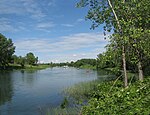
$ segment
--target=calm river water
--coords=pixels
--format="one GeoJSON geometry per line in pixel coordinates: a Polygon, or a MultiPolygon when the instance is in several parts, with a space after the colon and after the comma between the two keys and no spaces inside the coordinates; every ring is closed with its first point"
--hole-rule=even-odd
{"type": "Polygon", "coordinates": [[[62,94],[62,91],[66,88],[80,82],[89,81],[96,79],[104,79],[107,77],[105,76],[99,75],[98,72],[90,70],[71,68],[49,68],[47,69],[35,71],[25,71],[17,70],[1,72],[0,70],[0,115],[38,115],[39,113],[39,109],[41,108],[52,107],[58,107],[64,98],[62,94]]]}

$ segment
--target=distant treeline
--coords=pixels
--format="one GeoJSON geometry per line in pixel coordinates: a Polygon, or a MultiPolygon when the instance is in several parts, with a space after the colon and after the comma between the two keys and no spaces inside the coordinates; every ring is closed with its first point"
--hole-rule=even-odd
{"type": "MultiPolygon", "coordinates": [[[[94,69],[111,69],[114,73],[119,74],[121,74],[122,68],[122,64],[121,57],[117,57],[117,53],[119,52],[114,52],[109,49],[104,53],[100,54],[99,54],[96,59],[81,59],[74,62],[72,61],[73,62],[59,63],[52,63],[52,61],[49,65],[53,67],[58,66],[62,67],[63,66],[75,67],[79,68],[94,69]]],[[[146,56],[144,57],[146,61],[143,60],[143,65],[144,75],[150,75],[150,70],[149,72],[150,67],[149,62],[150,64],[150,57],[146,56]]],[[[138,71],[138,69],[135,63],[132,62],[130,58],[127,58],[127,70],[131,72],[137,73],[138,71]]]]}
{"type": "Polygon", "coordinates": [[[94,67],[95,66],[96,68],[96,61],[97,63],[96,59],[81,59],[79,60],[78,60],[74,62],[73,61],[64,63],[52,63],[51,61],[50,65],[53,66],[61,66],[59,67],[63,66],[67,66],[72,67],[82,68],[84,66],[93,66],[94,67]]]}

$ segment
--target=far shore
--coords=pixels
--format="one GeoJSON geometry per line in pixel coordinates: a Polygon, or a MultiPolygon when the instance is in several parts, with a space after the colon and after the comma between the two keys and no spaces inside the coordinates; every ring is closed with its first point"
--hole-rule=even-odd
{"type": "Polygon", "coordinates": [[[16,64],[9,64],[9,65],[4,68],[5,67],[0,67],[1,69],[0,70],[15,70],[13,69],[18,70],[18,69],[21,70],[38,70],[45,69],[51,67],[50,65],[44,64],[30,65],[24,65],[24,67],[20,66],[22,65],[16,64]]]}

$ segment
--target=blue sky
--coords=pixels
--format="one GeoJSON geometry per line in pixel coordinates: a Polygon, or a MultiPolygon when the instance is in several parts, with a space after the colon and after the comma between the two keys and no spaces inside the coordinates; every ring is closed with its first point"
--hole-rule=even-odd
{"type": "Polygon", "coordinates": [[[89,20],[85,22],[85,17],[87,13],[88,9],[86,8],[76,8],[75,5],[80,0],[0,0],[0,32],[8,38],[12,39],[16,48],[15,54],[18,55],[25,56],[27,52],[32,52],[39,57],[40,62],[58,62],[75,61],[82,58],[96,58],[97,55],[102,52],[105,51],[104,47],[108,42],[104,39],[102,26],[94,30],[90,30],[91,23],[89,20]]]}

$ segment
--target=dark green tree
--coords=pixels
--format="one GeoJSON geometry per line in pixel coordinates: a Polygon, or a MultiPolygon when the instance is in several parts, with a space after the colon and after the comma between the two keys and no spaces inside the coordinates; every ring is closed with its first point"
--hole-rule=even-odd
{"type": "Polygon", "coordinates": [[[5,67],[7,65],[8,65],[12,58],[12,56],[15,51],[15,47],[11,39],[7,39],[5,36],[0,33],[0,66],[5,67]]]}

